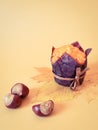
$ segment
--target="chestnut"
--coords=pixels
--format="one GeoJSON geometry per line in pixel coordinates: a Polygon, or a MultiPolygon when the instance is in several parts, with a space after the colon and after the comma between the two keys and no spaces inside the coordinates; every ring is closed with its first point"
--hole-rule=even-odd
{"type": "Polygon", "coordinates": [[[17,94],[18,95],[22,98],[26,97],[29,93],[29,89],[25,84],[21,83],[16,83],[11,89],[11,93],[13,94],[17,94]]]}
{"type": "Polygon", "coordinates": [[[39,116],[47,116],[51,114],[54,108],[54,102],[52,100],[48,100],[48,101],[43,102],[39,104],[36,104],[32,106],[32,109],[35,114],[39,116]]]}
{"type": "Polygon", "coordinates": [[[8,94],[4,97],[4,103],[7,108],[16,108],[20,106],[22,102],[22,101],[21,97],[19,95],[15,95],[10,93],[8,94]]]}

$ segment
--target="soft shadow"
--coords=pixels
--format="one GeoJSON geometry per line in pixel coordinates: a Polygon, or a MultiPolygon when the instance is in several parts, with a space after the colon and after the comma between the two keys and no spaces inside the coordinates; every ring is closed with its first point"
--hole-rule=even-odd
{"type": "Polygon", "coordinates": [[[29,90],[29,93],[27,97],[23,99],[21,106],[21,108],[25,107],[34,102],[35,102],[39,88],[35,87],[37,88],[33,88],[29,90]]]}
{"type": "Polygon", "coordinates": [[[35,69],[38,73],[39,71],[39,74],[35,76],[32,77],[32,79],[38,82],[47,82],[52,80],[53,78],[53,76],[51,68],[45,67],[35,67],[35,69]]]}
{"type": "Polygon", "coordinates": [[[56,103],[54,106],[53,116],[54,115],[58,115],[60,113],[61,115],[61,112],[65,111],[67,108],[65,104],[66,103],[56,103]]]}
{"type": "Polygon", "coordinates": [[[85,77],[84,81],[82,85],[78,87],[78,91],[79,95],[82,94],[80,95],[84,95],[83,96],[86,100],[88,103],[89,103],[94,100],[98,97],[98,68],[97,70],[98,64],[96,64],[98,63],[89,65],[90,70],[88,71],[85,77]]]}
{"type": "Polygon", "coordinates": [[[98,68],[97,70],[98,64],[96,64],[98,63],[89,65],[89,69],[90,68],[86,74],[83,84],[82,86],[81,84],[80,90],[83,89],[87,88],[96,87],[98,84],[98,68]]]}

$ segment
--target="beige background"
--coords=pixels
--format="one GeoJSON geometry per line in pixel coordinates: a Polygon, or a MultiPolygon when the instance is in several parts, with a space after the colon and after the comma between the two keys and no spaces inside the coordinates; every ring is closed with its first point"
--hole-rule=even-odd
{"type": "MultiPolygon", "coordinates": [[[[96,0],[50,0],[19,0],[15,1],[11,0],[0,0],[0,129],[5,130],[28,130],[38,130],[42,129],[53,130],[55,129],[60,130],[98,130],[98,100],[97,96],[98,78],[98,44],[98,1],[96,0]],[[71,100],[66,101],[61,107],[57,107],[53,115],[49,117],[45,118],[40,118],[35,116],[31,109],[32,105],[32,102],[22,105],[19,109],[13,110],[6,109],[4,105],[3,98],[10,90],[12,85],[17,82],[21,82],[27,85],[31,89],[39,84],[32,80],[32,76],[36,75],[36,71],[32,68],[37,67],[51,67],[50,59],[52,46],[58,47],[65,44],[74,42],[75,41],[79,41],[80,43],[85,49],[89,47],[94,48],[88,58],[89,62],[90,70],[88,73],[88,77],[85,81],[89,81],[89,77],[91,81],[88,85],[89,89],[88,87],[85,94],[85,88],[78,97],[71,100]],[[90,103],[84,98],[87,93],[89,98],[94,99],[90,103]],[[94,92],[94,85],[96,90],[94,92]],[[91,92],[93,89],[93,95],[91,92]],[[91,85],[92,89],[90,89],[91,85]]],[[[26,100],[26,101],[31,98],[30,96],[26,100]]]]}

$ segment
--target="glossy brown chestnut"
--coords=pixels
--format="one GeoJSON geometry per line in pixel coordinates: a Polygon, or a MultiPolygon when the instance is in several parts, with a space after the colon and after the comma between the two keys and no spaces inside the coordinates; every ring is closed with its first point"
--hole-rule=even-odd
{"type": "Polygon", "coordinates": [[[23,98],[27,96],[29,93],[29,88],[25,85],[22,83],[16,83],[11,89],[11,93],[14,94],[16,94],[23,98]]]}
{"type": "Polygon", "coordinates": [[[41,116],[47,116],[51,114],[54,108],[54,102],[52,100],[48,100],[48,101],[43,102],[39,104],[33,105],[32,108],[33,111],[36,115],[41,116]]]}
{"type": "Polygon", "coordinates": [[[22,101],[21,97],[19,95],[15,95],[10,93],[8,94],[4,97],[4,103],[7,108],[16,108],[20,106],[22,102],[22,101]]]}

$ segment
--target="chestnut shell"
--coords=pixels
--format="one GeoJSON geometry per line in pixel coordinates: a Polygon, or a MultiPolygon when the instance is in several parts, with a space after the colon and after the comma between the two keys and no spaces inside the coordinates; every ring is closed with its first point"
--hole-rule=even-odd
{"type": "Polygon", "coordinates": [[[13,94],[17,94],[18,95],[22,98],[26,97],[29,93],[29,89],[25,84],[21,83],[16,83],[11,89],[11,93],[13,94]]]}
{"type": "Polygon", "coordinates": [[[41,116],[47,116],[51,114],[54,108],[54,102],[52,100],[48,100],[48,101],[43,102],[39,104],[33,105],[32,108],[33,111],[36,115],[41,116]]]}
{"type": "Polygon", "coordinates": [[[4,98],[4,103],[7,108],[17,108],[21,105],[22,101],[21,97],[20,96],[9,93],[10,94],[7,94],[4,98]]]}

